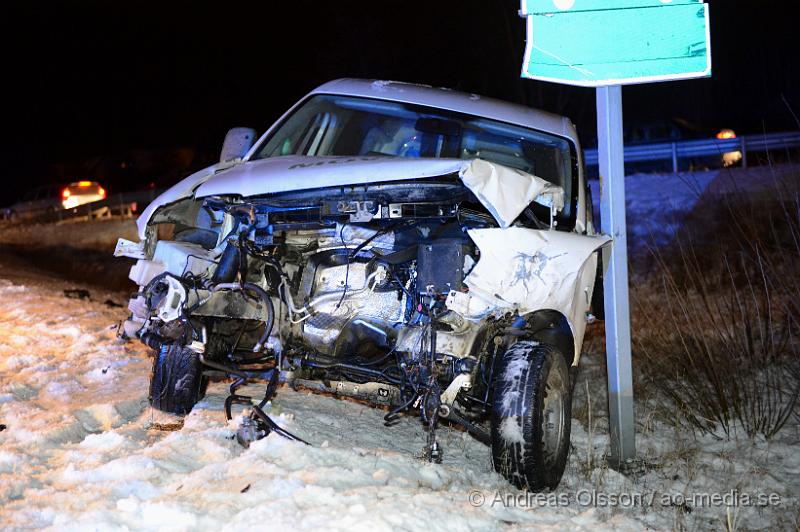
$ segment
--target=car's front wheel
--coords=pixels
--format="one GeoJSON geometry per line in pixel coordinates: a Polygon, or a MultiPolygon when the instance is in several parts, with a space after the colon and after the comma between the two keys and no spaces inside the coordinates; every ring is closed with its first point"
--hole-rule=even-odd
{"type": "Polygon", "coordinates": [[[150,384],[150,404],[155,408],[162,411],[182,415],[188,414],[202,396],[202,384],[203,378],[200,360],[197,353],[183,346],[175,344],[171,345],[165,344],[155,355],[150,384]]]}
{"type": "Polygon", "coordinates": [[[494,372],[492,414],[491,421],[493,467],[518,488],[536,491],[548,488],[553,489],[559,484],[566,465],[569,447],[571,419],[571,390],[569,373],[565,356],[552,346],[528,341],[520,341],[496,356],[494,372]]]}

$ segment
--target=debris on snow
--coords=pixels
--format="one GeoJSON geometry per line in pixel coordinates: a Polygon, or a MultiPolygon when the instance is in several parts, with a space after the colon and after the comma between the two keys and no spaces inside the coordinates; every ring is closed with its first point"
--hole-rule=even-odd
{"type": "Polygon", "coordinates": [[[84,289],[64,289],[63,293],[65,297],[73,299],[88,300],[91,298],[89,291],[84,289]]]}

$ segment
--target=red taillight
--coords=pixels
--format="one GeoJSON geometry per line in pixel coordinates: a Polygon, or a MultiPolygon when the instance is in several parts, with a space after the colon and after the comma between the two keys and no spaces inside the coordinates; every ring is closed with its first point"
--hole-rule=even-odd
{"type": "Polygon", "coordinates": [[[106,197],[106,192],[102,187],[98,187],[98,192],[102,199],[106,197]]]}
{"type": "Polygon", "coordinates": [[[71,194],[68,188],[64,188],[62,192],[62,197],[65,199],[69,198],[71,195],[71,194]]]}

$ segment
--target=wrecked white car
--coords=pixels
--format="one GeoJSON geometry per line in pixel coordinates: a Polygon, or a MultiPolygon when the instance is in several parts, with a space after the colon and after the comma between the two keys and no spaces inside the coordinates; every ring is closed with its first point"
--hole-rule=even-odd
{"type": "Polygon", "coordinates": [[[300,440],[276,425],[262,409],[280,382],[384,405],[387,425],[405,412],[418,412],[429,433],[424,452],[430,460],[439,460],[443,451],[435,436],[438,422],[458,424],[490,446],[494,467],[517,486],[533,490],[556,487],[565,467],[569,444],[573,369],[578,363],[598,270],[598,251],[609,239],[594,234],[581,154],[574,126],[565,118],[473,95],[400,83],[339,80],[314,89],[256,141],[255,132],[240,127],[228,133],[220,163],[184,179],[151,204],[138,221],[140,243],[120,240],[115,254],[136,259],[129,277],[140,286],[120,334],[139,339],[155,350],[149,400],[156,409],[185,415],[199,399],[209,376],[233,377],[225,409],[230,420],[233,404],[247,405],[237,436],[244,445],[271,432],[300,440]],[[254,399],[236,393],[251,378],[267,381],[265,397],[254,399]]]}

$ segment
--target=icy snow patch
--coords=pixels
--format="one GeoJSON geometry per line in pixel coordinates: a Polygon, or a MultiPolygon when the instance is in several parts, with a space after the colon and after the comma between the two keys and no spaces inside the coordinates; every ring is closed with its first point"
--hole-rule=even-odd
{"type": "Polygon", "coordinates": [[[516,412],[512,409],[512,404],[517,401],[521,392],[521,383],[519,382],[523,375],[530,365],[528,358],[527,353],[523,352],[515,353],[514,358],[507,362],[503,375],[504,386],[506,390],[502,397],[502,410],[505,415],[512,415],[516,412]]]}
{"type": "Polygon", "coordinates": [[[504,419],[500,425],[500,435],[507,444],[513,444],[517,443],[524,444],[525,442],[523,435],[519,417],[517,416],[512,416],[504,419]]]}
{"type": "Polygon", "coordinates": [[[90,434],[78,445],[83,449],[89,449],[102,452],[111,450],[118,447],[124,443],[125,438],[119,434],[113,431],[111,431],[98,434],[90,434]]]}
{"type": "Polygon", "coordinates": [[[0,450],[0,473],[7,473],[13,471],[16,465],[22,462],[20,455],[0,450]]]}

